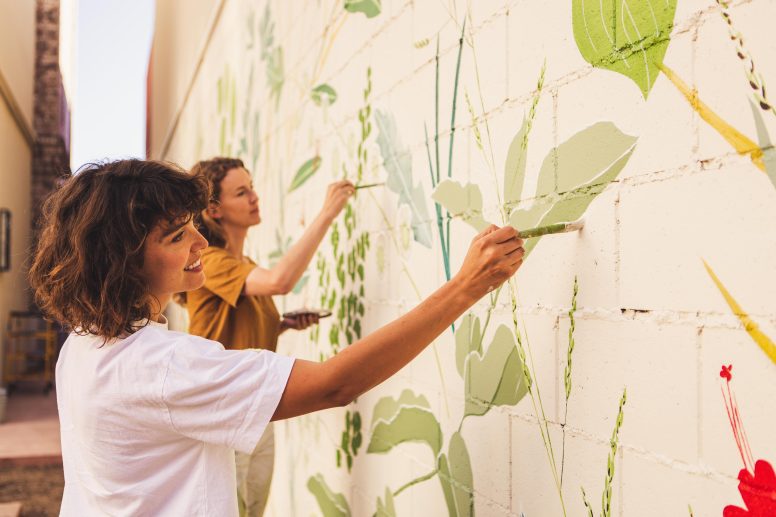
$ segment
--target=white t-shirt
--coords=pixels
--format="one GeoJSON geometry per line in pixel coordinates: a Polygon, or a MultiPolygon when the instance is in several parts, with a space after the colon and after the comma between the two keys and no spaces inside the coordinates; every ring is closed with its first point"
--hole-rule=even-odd
{"type": "Polygon", "coordinates": [[[248,454],[253,450],[278,405],[293,365],[293,359],[266,351],[226,350],[217,342],[167,329],[166,323],[153,323],[126,338],[114,340],[104,345],[100,337],[71,335],[64,345],[57,363],[56,384],[61,433],[65,486],[61,509],[61,516],[84,516],[101,515],[222,516],[237,515],[234,449],[248,454]]]}

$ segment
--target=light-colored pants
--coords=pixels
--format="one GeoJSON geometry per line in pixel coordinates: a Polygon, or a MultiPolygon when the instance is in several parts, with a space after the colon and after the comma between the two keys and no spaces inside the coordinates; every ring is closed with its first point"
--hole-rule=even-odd
{"type": "Polygon", "coordinates": [[[273,423],[269,423],[264,433],[251,454],[235,452],[238,500],[238,504],[241,517],[261,517],[265,509],[270,489],[274,464],[274,436],[273,423]]]}

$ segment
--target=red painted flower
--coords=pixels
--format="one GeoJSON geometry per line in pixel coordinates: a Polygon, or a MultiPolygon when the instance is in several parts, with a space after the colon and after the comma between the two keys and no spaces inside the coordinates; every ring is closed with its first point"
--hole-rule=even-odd
{"type": "Polygon", "coordinates": [[[776,475],[772,467],[766,460],[756,460],[753,476],[747,469],[742,469],[739,473],[739,490],[746,506],[746,509],[731,505],[724,508],[723,517],[769,517],[776,516],[776,475]]]}
{"type": "Polygon", "coordinates": [[[754,461],[750,446],[744,428],[735,397],[730,386],[732,378],[732,365],[723,366],[720,372],[720,377],[725,379],[725,385],[722,390],[728,417],[744,467],[739,473],[739,491],[745,504],[746,509],[731,505],[725,507],[723,511],[723,517],[776,517],[776,475],[772,466],[765,460],[754,461]]]}

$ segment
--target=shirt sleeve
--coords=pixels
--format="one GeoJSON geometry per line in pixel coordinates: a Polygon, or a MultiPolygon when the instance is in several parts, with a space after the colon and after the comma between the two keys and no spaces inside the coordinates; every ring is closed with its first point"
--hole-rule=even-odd
{"type": "Polygon", "coordinates": [[[293,358],[262,350],[225,350],[221,344],[214,341],[186,335],[175,347],[171,355],[162,389],[162,399],[166,407],[172,427],[182,435],[205,442],[223,445],[245,453],[253,451],[275,411],[283,393],[294,362],[293,358]]]}
{"type": "Polygon", "coordinates": [[[235,307],[244,287],[247,276],[255,268],[255,264],[245,262],[231,255],[224,250],[213,248],[212,251],[207,251],[203,254],[202,259],[206,278],[204,287],[226,301],[230,306],[235,307]]]}

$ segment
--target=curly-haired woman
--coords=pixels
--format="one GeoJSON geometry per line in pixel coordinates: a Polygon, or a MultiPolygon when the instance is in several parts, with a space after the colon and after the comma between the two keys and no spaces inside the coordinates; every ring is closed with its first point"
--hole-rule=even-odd
{"type": "MultiPolygon", "coordinates": [[[[232,349],[261,348],[276,351],[278,335],[288,329],[301,330],[319,321],[315,313],[306,313],[294,318],[281,319],[271,296],[288,294],[307,268],[328,229],[355,190],[349,181],[340,181],[330,185],[321,210],[297,242],[270,269],[257,265],[243,253],[244,243],[249,229],[261,222],[259,198],[254,189],[251,176],[240,159],[218,157],[197,162],[191,170],[192,174],[205,178],[210,186],[211,198],[207,208],[201,212],[197,222],[200,231],[211,245],[200,256],[206,279],[202,287],[185,295],[189,318],[189,333],[220,342],[232,349]]],[[[261,517],[268,498],[274,464],[274,431],[270,423],[253,453],[249,454],[236,453],[238,499],[242,516],[261,517]]]]}
{"type": "Polygon", "coordinates": [[[58,359],[56,377],[65,483],[61,515],[237,515],[234,450],[251,453],[269,421],[283,419],[346,404],[397,372],[482,296],[514,274],[522,262],[522,243],[514,229],[490,227],[474,239],[458,274],[415,308],[322,363],[296,360],[263,349],[251,352],[226,350],[219,342],[168,330],[162,312],[174,293],[196,289],[205,282],[199,258],[208,244],[195,227],[191,218],[206,206],[209,198],[206,182],[168,163],[127,160],[89,166],[68,180],[44,205],[44,222],[29,277],[38,303],[49,315],[73,329],[58,359]]]}

